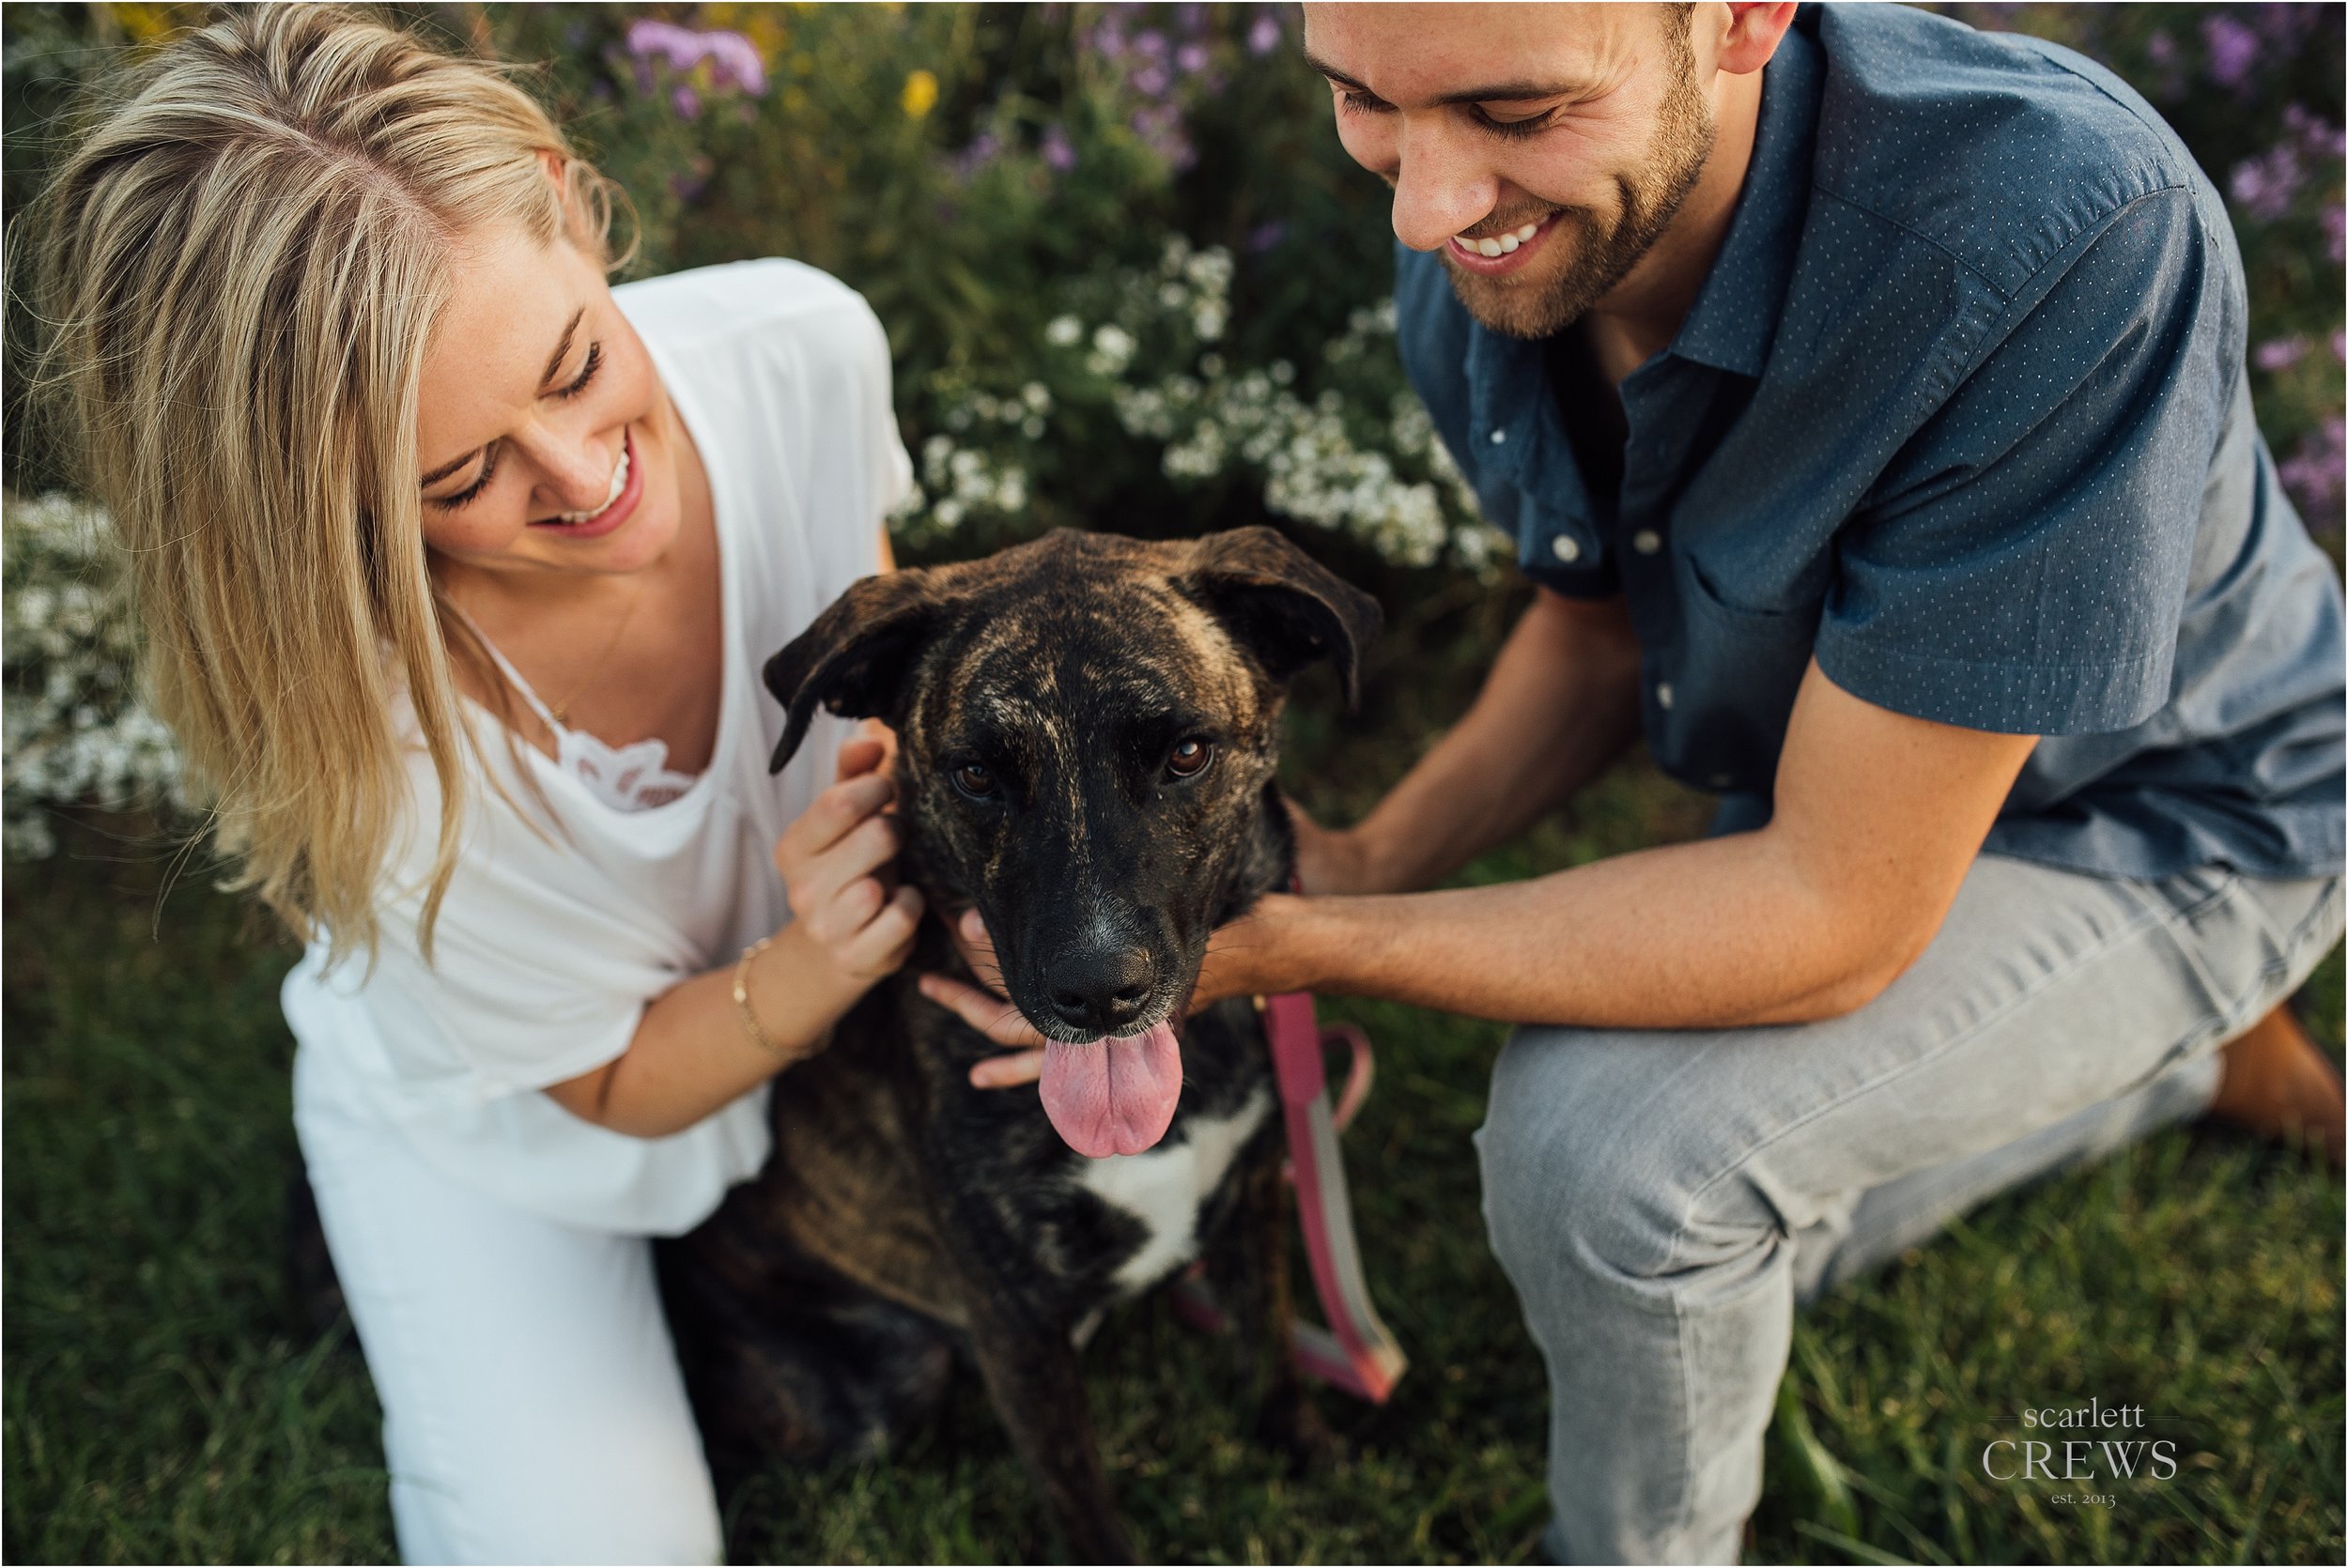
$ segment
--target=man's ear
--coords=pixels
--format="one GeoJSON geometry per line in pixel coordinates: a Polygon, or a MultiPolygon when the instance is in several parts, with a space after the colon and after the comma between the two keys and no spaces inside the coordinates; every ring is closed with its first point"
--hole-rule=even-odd
{"type": "Polygon", "coordinates": [[[780,772],[800,746],[818,705],[841,716],[858,718],[883,715],[892,707],[910,661],[945,607],[924,570],[911,569],[861,578],[818,616],[809,628],[768,660],[764,669],[765,684],[786,710],[786,726],[770,763],[770,772],[780,772]]]}
{"type": "Polygon", "coordinates": [[[1731,0],[1729,24],[1720,41],[1719,69],[1733,74],[1747,74],[1760,70],[1769,62],[1799,9],[1792,0],[1774,0],[1770,3],[1744,3],[1740,0],[1731,0]]]}
{"type": "Polygon", "coordinates": [[[1177,578],[1177,589],[1216,617],[1233,638],[1250,650],[1274,680],[1285,682],[1311,662],[1325,657],[1335,662],[1347,707],[1357,703],[1362,653],[1383,624],[1382,609],[1371,596],[1343,581],[1271,527],[1258,526],[1206,536],[1196,543],[1189,569],[1177,578]]]}

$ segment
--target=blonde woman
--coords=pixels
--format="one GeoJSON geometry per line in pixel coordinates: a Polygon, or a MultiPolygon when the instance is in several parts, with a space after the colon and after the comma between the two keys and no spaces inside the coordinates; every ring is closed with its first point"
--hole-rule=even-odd
{"type": "Polygon", "coordinates": [[[688,1229],[766,1155],[765,1088],[908,951],[920,900],[888,879],[895,846],[881,742],[833,727],[776,781],[765,768],[782,724],[756,668],[853,579],[888,566],[880,521],[908,484],[882,331],[856,293],[791,261],[749,262],[609,288],[610,191],[535,103],[492,67],[437,54],[406,34],[328,7],[255,7],[175,40],[140,64],[49,193],[42,300],[73,433],[134,561],[153,698],[209,790],[243,880],[308,945],[283,995],[296,1040],[295,1120],[330,1244],[383,1407],[394,1518],[410,1560],[714,1560],[719,1519],[656,1291],[648,1237],[688,1229]]]}

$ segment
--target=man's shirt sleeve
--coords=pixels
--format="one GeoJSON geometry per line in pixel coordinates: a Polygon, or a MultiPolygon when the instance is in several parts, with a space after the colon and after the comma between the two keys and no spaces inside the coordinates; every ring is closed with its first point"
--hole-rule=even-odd
{"type": "Polygon", "coordinates": [[[2217,241],[2200,226],[2189,192],[2170,189],[2139,198],[2055,256],[2010,306],[1952,395],[1902,449],[1835,543],[1835,581],[1826,600],[1814,652],[1827,677],[1860,699],[1915,716],[1986,730],[2047,734],[2123,730],[2147,718],[2165,702],[2211,460],[2238,350],[2217,241]]]}

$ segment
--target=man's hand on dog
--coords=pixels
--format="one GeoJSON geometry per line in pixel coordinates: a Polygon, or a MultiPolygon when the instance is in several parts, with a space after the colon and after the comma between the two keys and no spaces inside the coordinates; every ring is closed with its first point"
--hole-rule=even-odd
{"type": "Polygon", "coordinates": [[[896,885],[891,865],[900,846],[900,828],[887,810],[896,794],[892,776],[882,766],[889,752],[885,740],[867,734],[841,746],[838,777],[780,836],[774,853],[794,914],[793,926],[858,994],[905,963],[924,908],[920,894],[909,885],[896,885]]]}
{"type": "MultiPolygon", "coordinates": [[[[1039,1081],[1043,1070],[1044,1038],[1002,993],[999,965],[982,918],[975,909],[964,912],[953,926],[956,941],[980,985],[975,986],[942,975],[923,974],[918,982],[924,996],[951,1011],[992,1041],[1010,1049],[1003,1054],[975,1064],[968,1074],[972,1085],[983,1088],[1012,1087],[1039,1081]]],[[[1260,988],[1242,956],[1260,953],[1259,946],[1232,941],[1234,935],[1255,925],[1266,912],[1297,901],[1281,895],[1270,895],[1249,914],[1213,932],[1187,1010],[1194,1012],[1232,995],[1252,994],[1260,988]]]]}

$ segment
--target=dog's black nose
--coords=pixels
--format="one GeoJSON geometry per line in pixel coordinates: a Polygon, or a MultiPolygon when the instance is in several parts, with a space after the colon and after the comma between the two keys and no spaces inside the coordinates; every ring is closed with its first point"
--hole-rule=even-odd
{"type": "Polygon", "coordinates": [[[1051,1004],[1058,1016],[1072,1026],[1111,1034],[1136,1018],[1152,987],[1153,970],[1148,952],[1136,947],[1103,947],[1070,951],[1050,961],[1045,976],[1051,1004]]]}

